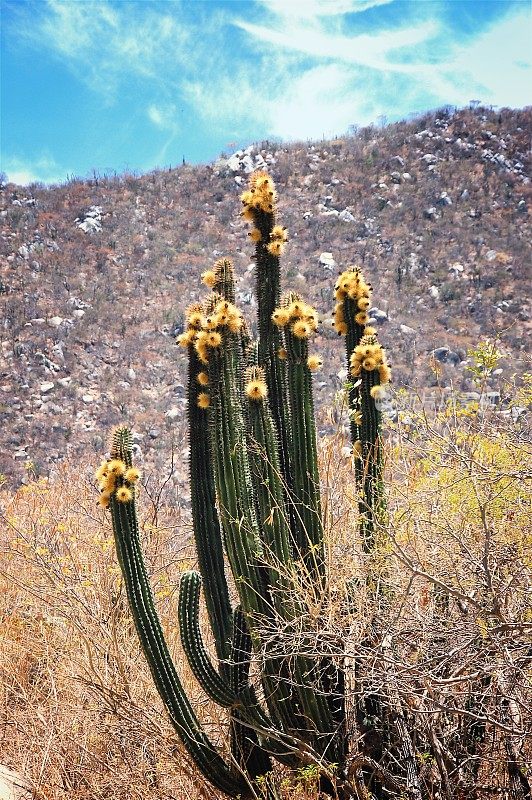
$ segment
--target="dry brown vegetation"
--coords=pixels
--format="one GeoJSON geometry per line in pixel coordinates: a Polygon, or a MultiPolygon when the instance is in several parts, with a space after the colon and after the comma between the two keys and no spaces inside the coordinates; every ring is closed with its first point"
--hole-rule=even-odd
{"type": "MultiPolygon", "coordinates": [[[[408,405],[388,435],[389,524],[375,553],[363,555],[357,533],[357,507],[350,461],[340,459],[342,432],[321,444],[322,476],[326,498],[332,580],[326,605],[319,613],[319,641],[342,642],[338,653],[346,659],[353,710],[360,684],[353,682],[354,667],[362,662],[366,692],[391,685],[410,708],[411,735],[420,753],[428,742],[423,774],[427,798],[514,798],[531,796],[517,790],[532,759],[531,631],[532,547],[529,498],[525,490],[531,461],[523,421],[447,402],[439,414],[427,419],[400,396],[398,402],[408,405]],[[472,742],[472,730],[478,741],[458,770],[446,748],[452,741],[472,742]],[[351,604],[348,614],[337,599],[350,586],[351,604]],[[437,783],[444,791],[430,794],[437,783]]],[[[0,573],[0,761],[30,777],[37,798],[49,800],[108,800],[216,797],[189,762],[170,727],[139,648],[116,559],[109,519],[97,506],[90,465],[66,464],[52,480],[34,479],[14,493],[1,494],[0,573]]],[[[224,747],[228,736],[222,717],[205,699],[189,673],[177,638],[176,587],[180,574],[194,563],[188,512],[167,478],[151,475],[140,499],[143,542],[163,625],[184,682],[214,740],[224,747]]],[[[278,791],[285,800],[316,799],[316,772],[310,769],[294,775],[278,774],[278,791]]],[[[353,718],[351,746],[356,753],[358,733],[353,718]]]]}

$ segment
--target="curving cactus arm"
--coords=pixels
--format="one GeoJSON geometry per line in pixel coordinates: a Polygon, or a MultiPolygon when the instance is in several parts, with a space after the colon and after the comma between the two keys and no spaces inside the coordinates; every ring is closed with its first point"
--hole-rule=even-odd
{"type": "Polygon", "coordinates": [[[107,483],[110,494],[109,500],[117,553],[124,579],[129,603],[137,632],[155,684],[166,706],[173,725],[185,747],[205,777],[221,791],[232,797],[249,797],[250,787],[246,779],[227,765],[201,727],[181,683],[169,652],[155,607],[153,596],[140,546],[139,529],[135,506],[134,483],[127,480],[128,471],[133,469],[131,461],[131,434],[127,428],[119,428],[114,434],[111,465],[117,473],[108,472],[107,483]],[[109,474],[114,476],[112,489],[109,474]]]}

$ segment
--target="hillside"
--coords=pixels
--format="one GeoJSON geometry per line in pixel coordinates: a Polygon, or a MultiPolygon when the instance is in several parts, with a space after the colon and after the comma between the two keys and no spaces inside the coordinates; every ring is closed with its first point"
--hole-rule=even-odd
{"type": "Polygon", "coordinates": [[[378,129],[367,128],[335,141],[284,146],[266,142],[208,165],[154,171],[146,175],[73,179],[58,188],[4,186],[2,190],[0,270],[1,347],[0,386],[0,472],[18,484],[28,470],[44,475],[65,458],[101,456],[110,427],[125,418],[132,424],[145,459],[162,463],[173,440],[176,461],[184,457],[184,359],[173,343],[186,306],[201,295],[200,273],[222,254],[233,257],[238,278],[238,303],[249,317],[254,309],[252,251],[245,224],[238,218],[239,196],[252,169],[266,166],[278,184],[280,221],[288,227],[290,241],[284,261],[285,287],[302,291],[319,309],[325,321],[316,343],[326,365],[316,384],[318,404],[324,405],[342,385],[342,347],[327,321],[334,305],[332,288],[337,270],[355,262],[363,267],[374,287],[375,317],[393,362],[395,384],[424,391],[438,382],[472,389],[464,363],[468,349],[486,337],[499,336],[499,349],[506,354],[498,381],[524,370],[530,319],[526,288],[530,264],[530,110],[494,112],[481,108],[453,113],[446,110],[378,129]],[[435,348],[441,375],[430,368],[435,348]]]}

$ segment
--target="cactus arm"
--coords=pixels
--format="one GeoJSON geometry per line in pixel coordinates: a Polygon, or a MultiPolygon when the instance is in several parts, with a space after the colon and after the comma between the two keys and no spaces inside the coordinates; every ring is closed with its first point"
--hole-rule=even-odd
{"type": "Polygon", "coordinates": [[[197,400],[201,387],[197,381],[198,374],[202,372],[203,367],[193,347],[189,346],[188,404],[190,463],[190,478],[193,527],[199,568],[203,581],[204,594],[210,624],[214,635],[217,654],[220,661],[227,659],[230,647],[232,620],[232,614],[228,588],[224,570],[224,562],[221,529],[215,502],[214,480],[209,449],[209,433],[204,410],[198,407],[197,400]]]}
{"type": "Polygon", "coordinates": [[[270,575],[270,585],[277,586],[292,562],[289,522],[285,505],[285,498],[277,445],[277,435],[270,412],[267,397],[267,387],[262,369],[254,367],[247,370],[246,375],[247,414],[250,468],[255,494],[257,498],[257,515],[264,545],[266,561],[271,564],[270,575]]]}
{"type": "Polygon", "coordinates": [[[214,474],[227,551],[233,574],[237,583],[244,611],[249,614],[268,614],[267,589],[264,578],[262,549],[256,520],[240,393],[240,351],[236,335],[226,332],[222,346],[209,357],[209,373],[211,384],[211,405],[209,409],[212,440],[211,452],[214,463],[214,474]]]}
{"type": "MultiPolygon", "coordinates": [[[[339,335],[345,336],[345,346],[348,370],[351,355],[361,341],[369,318],[366,312],[370,305],[372,289],[371,285],[367,283],[363,274],[358,267],[350,267],[339,276],[335,286],[335,297],[337,301],[334,317],[336,329],[339,335]]],[[[348,405],[350,412],[350,432],[352,444],[360,439],[360,425],[357,421],[357,414],[360,410],[360,404],[361,400],[359,383],[355,380],[350,382],[348,390],[348,405]]],[[[361,461],[356,461],[355,466],[355,477],[358,488],[362,488],[363,475],[361,461]]]]}
{"type": "Polygon", "coordinates": [[[359,379],[360,402],[359,421],[360,438],[354,444],[354,455],[361,476],[362,490],[359,508],[360,512],[362,543],[365,552],[371,552],[375,546],[375,535],[385,519],[386,506],[383,475],[382,418],[379,403],[386,392],[385,386],[390,380],[391,371],[386,361],[385,353],[371,329],[366,329],[366,333],[351,355],[350,362],[351,377],[359,379]]]}
{"type": "Polygon", "coordinates": [[[190,571],[182,574],[179,589],[179,611],[178,615],[181,641],[189,664],[194,675],[207,695],[219,705],[223,707],[231,707],[235,702],[235,694],[227,683],[214,668],[205,647],[199,625],[199,604],[200,590],[202,582],[201,577],[197,572],[190,571]]]}
{"type": "MultiPolygon", "coordinates": [[[[231,750],[234,758],[241,769],[253,779],[271,772],[272,767],[271,760],[265,749],[261,746],[256,732],[248,723],[245,713],[236,707],[232,712],[230,729],[231,737],[231,750]]],[[[251,636],[241,609],[236,609],[233,619],[233,636],[231,656],[231,673],[230,684],[235,696],[241,696],[249,687],[249,675],[252,646],[251,636]]]]}
{"type": "MultiPolygon", "coordinates": [[[[243,777],[233,772],[219,755],[201,727],[181,684],[169,652],[155,608],[153,597],[140,547],[139,534],[134,498],[126,502],[118,502],[115,491],[111,498],[110,505],[117,552],[136,629],[156,687],[168,711],[171,721],[183,744],[204,776],[220,790],[233,797],[249,795],[249,786],[243,777]]],[[[131,452],[129,448],[123,461],[126,465],[131,464],[131,452]]],[[[121,429],[122,446],[129,436],[121,429]]]]}
{"type": "Polygon", "coordinates": [[[315,572],[322,583],[324,574],[324,562],[323,543],[324,533],[322,520],[314,413],[311,374],[307,365],[308,355],[308,343],[306,338],[297,338],[287,326],[286,336],[288,373],[288,398],[293,426],[292,460],[294,467],[294,482],[293,489],[294,501],[297,505],[299,524],[299,553],[311,571],[315,572]]]}
{"type": "Polygon", "coordinates": [[[250,234],[255,243],[256,281],[256,292],[258,307],[258,365],[264,369],[266,381],[270,391],[270,408],[278,436],[280,466],[284,484],[289,494],[292,483],[292,470],[290,462],[291,425],[289,410],[286,401],[286,366],[278,357],[279,350],[284,346],[283,334],[272,322],[272,314],[280,301],[280,259],[286,239],[286,234],[282,228],[276,224],[276,191],[272,178],[260,172],[251,176],[250,190],[242,195],[244,206],[243,216],[255,226],[250,234]]]}

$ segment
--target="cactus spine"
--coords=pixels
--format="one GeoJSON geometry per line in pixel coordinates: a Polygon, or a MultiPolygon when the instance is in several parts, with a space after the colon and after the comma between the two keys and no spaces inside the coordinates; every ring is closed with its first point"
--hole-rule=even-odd
{"type": "MultiPolygon", "coordinates": [[[[110,461],[99,468],[103,506],[110,506],[117,551],[137,631],[158,690],[180,738],[201,772],[216,788],[232,797],[256,797],[256,778],[270,772],[272,757],[291,767],[318,763],[322,772],[321,789],[333,793],[329,776],[333,765],[341,774],[347,751],[343,668],[323,651],[316,657],[304,646],[292,653],[291,627],[298,631],[310,605],[318,605],[327,588],[324,530],[320,496],[316,435],[312,390],[312,372],[321,366],[319,357],[309,353],[308,342],[318,328],[318,313],[295,293],[281,298],[279,260],[288,237],[285,229],[276,222],[276,191],[270,175],[256,172],[242,197],[244,218],[251,223],[257,270],[258,342],[253,345],[236,304],[231,260],[221,259],[201,277],[212,292],[205,302],[187,309],[187,330],[177,339],[188,355],[188,418],[190,429],[190,472],[193,524],[199,571],[185,573],[180,582],[178,617],[183,648],[193,673],[207,696],[229,712],[231,757],[225,760],[203,731],[186,696],[164,640],[140,547],[135,502],[136,473],[131,463],[131,435],[126,427],[115,431],[110,461]],[[214,664],[203,641],[199,624],[199,602],[202,587],[217,660],[214,664]],[[251,657],[261,663],[260,691],[249,683],[251,657]],[[232,607],[227,579],[229,572],[239,596],[239,607],[232,607]],[[307,599],[297,590],[298,584],[309,588],[307,599]]],[[[352,434],[361,444],[361,457],[373,465],[363,482],[368,505],[376,509],[381,490],[380,415],[375,405],[375,387],[385,382],[385,357],[366,325],[370,289],[357,269],[345,272],[337,285],[337,329],[346,335],[353,376],[363,375],[352,391],[352,434]],[[373,360],[359,360],[360,346],[373,353],[373,360]]],[[[309,648],[319,633],[308,627],[309,648]]],[[[365,540],[369,542],[372,519],[367,518],[365,540]]]]}

